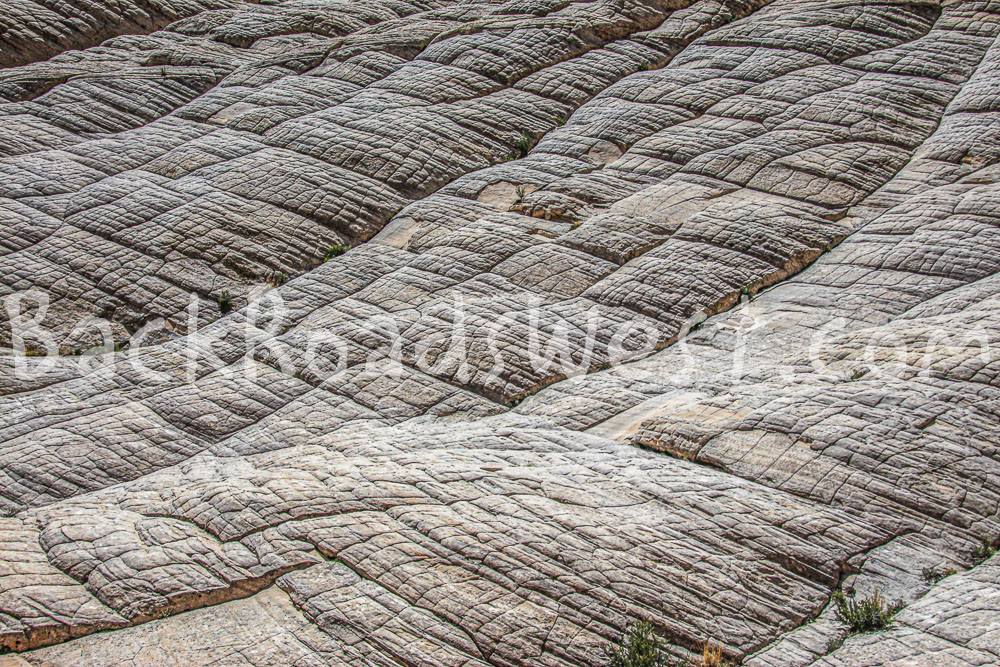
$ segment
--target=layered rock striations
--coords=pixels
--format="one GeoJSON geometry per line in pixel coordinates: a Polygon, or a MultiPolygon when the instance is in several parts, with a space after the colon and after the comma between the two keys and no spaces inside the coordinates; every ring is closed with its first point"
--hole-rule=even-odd
{"type": "MultiPolygon", "coordinates": [[[[0,642],[13,664],[265,664],[596,665],[629,624],[648,619],[680,658],[698,655],[707,641],[749,666],[997,663],[1000,572],[992,559],[973,568],[970,551],[1000,538],[1000,226],[999,6],[987,1],[684,0],[291,2],[195,7],[160,32],[116,37],[97,47],[0,71],[0,339],[7,347],[0,364],[0,642]],[[885,634],[841,637],[830,595],[844,587],[906,603],[885,634]],[[101,342],[120,349],[71,356],[101,342]],[[936,584],[927,571],[959,571],[936,584]]],[[[78,28],[59,48],[81,47],[90,34],[78,28]]]]}
{"type": "Polygon", "coordinates": [[[64,51],[96,46],[106,39],[120,35],[152,32],[180,19],[206,12],[225,12],[238,8],[244,0],[116,0],[112,2],[41,0],[7,0],[0,18],[0,67],[14,67],[60,55],[54,61],[71,63],[81,54],[71,53],[61,55],[64,51]]]}

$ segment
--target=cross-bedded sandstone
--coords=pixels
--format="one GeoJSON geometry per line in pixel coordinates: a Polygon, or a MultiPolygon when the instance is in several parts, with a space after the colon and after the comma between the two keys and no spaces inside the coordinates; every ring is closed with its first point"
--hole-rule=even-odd
{"type": "Polygon", "coordinates": [[[405,3],[282,2],[195,13],[156,34],[116,38],[97,48],[0,72],[0,249],[0,297],[35,287],[51,301],[44,322],[71,349],[91,343],[93,332],[73,331],[79,315],[103,314],[119,340],[158,317],[173,329],[144,345],[99,356],[90,372],[65,357],[37,376],[0,382],[1,642],[21,655],[29,664],[130,663],[549,665],[602,664],[600,647],[636,619],[650,620],[681,656],[712,640],[751,665],[875,665],[896,658],[986,665],[997,659],[987,634],[998,619],[992,561],[930,587],[919,567],[967,563],[967,550],[998,535],[998,288],[996,68],[1000,12],[991,2],[804,1],[405,3]],[[884,638],[854,637],[827,656],[837,631],[827,604],[833,589],[848,584],[886,587],[910,604],[884,638]],[[270,306],[246,302],[252,288],[268,282],[270,306]],[[332,243],[357,246],[321,263],[332,243]],[[217,307],[224,290],[237,306],[228,316],[217,307]],[[196,645],[171,646],[194,632],[196,645]]]}

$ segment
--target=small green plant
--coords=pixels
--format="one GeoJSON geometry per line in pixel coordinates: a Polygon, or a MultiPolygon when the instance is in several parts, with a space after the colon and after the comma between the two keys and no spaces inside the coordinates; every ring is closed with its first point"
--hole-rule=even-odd
{"type": "Polygon", "coordinates": [[[559,117],[555,120],[558,126],[564,126],[567,121],[567,119],[563,117],[559,117]]]}
{"type": "Polygon", "coordinates": [[[66,356],[80,356],[88,354],[98,354],[110,352],[117,352],[122,350],[123,344],[114,342],[107,344],[101,343],[95,344],[85,348],[80,348],[68,350],[66,356]]]}
{"type": "Polygon", "coordinates": [[[219,308],[220,312],[224,315],[231,311],[232,308],[231,299],[232,298],[228,290],[223,290],[220,295],[218,301],[219,308]]]}
{"type": "Polygon", "coordinates": [[[528,154],[532,146],[532,137],[526,132],[522,132],[519,138],[515,141],[514,146],[517,158],[523,158],[528,154]]]}
{"type": "Polygon", "coordinates": [[[836,618],[847,627],[847,634],[854,634],[879,630],[886,628],[891,622],[892,617],[904,607],[902,600],[887,604],[876,589],[870,597],[857,600],[853,592],[846,594],[841,591],[836,591],[833,595],[833,600],[836,605],[836,618]]]}
{"type": "Polygon", "coordinates": [[[331,258],[339,256],[343,254],[349,250],[349,247],[337,242],[331,245],[330,245],[323,259],[324,262],[329,261],[331,258]]]}
{"type": "Polygon", "coordinates": [[[659,667],[664,664],[666,657],[663,651],[663,644],[651,624],[645,621],[639,621],[627,629],[618,645],[607,645],[604,649],[608,667],[659,667]]]}
{"type": "Polygon", "coordinates": [[[936,583],[948,577],[958,573],[958,570],[953,568],[940,569],[935,567],[925,568],[922,571],[922,576],[923,580],[929,583],[936,583]]]}
{"type": "Polygon", "coordinates": [[[526,186],[522,184],[515,187],[516,198],[514,203],[517,204],[523,203],[522,202],[527,193],[526,186]]]}
{"type": "Polygon", "coordinates": [[[866,367],[862,367],[854,370],[847,380],[849,382],[854,382],[859,380],[869,373],[871,371],[866,367]]]}
{"type": "Polygon", "coordinates": [[[273,273],[268,277],[266,281],[268,285],[275,287],[279,287],[288,281],[289,278],[288,275],[280,271],[278,271],[273,273]]]}
{"type": "Polygon", "coordinates": [[[971,553],[971,557],[973,562],[973,566],[978,566],[996,554],[997,548],[990,542],[984,539],[971,553]]]}

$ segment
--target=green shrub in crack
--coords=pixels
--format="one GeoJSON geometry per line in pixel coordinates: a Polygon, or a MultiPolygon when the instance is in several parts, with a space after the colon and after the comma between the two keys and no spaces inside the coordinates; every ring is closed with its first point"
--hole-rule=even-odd
{"type": "Polygon", "coordinates": [[[220,295],[218,301],[220,313],[224,315],[231,311],[232,307],[231,300],[232,298],[230,294],[227,290],[223,290],[220,295]]]}
{"type": "Polygon", "coordinates": [[[627,629],[618,645],[607,645],[604,650],[608,667],[660,667],[665,664],[666,657],[664,653],[662,640],[657,636],[652,625],[645,621],[639,621],[627,629]]]}
{"type": "Polygon", "coordinates": [[[527,156],[533,144],[531,136],[526,132],[522,132],[519,138],[515,141],[514,146],[516,157],[521,158],[527,156]]]}
{"type": "Polygon", "coordinates": [[[876,589],[870,597],[857,600],[854,593],[846,594],[841,591],[836,591],[833,595],[833,600],[836,605],[836,618],[847,627],[847,635],[881,630],[889,626],[893,617],[905,606],[902,601],[887,603],[876,589]]]}
{"type": "Polygon", "coordinates": [[[323,260],[323,262],[329,261],[331,258],[339,256],[345,253],[350,248],[338,242],[329,246],[323,260]]]}

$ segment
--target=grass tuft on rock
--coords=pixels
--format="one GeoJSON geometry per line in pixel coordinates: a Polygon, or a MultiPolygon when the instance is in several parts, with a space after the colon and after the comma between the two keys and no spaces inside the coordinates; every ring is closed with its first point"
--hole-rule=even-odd
{"type": "Polygon", "coordinates": [[[958,573],[958,570],[954,568],[948,568],[942,569],[934,567],[929,568],[924,568],[922,571],[922,578],[925,582],[932,583],[937,583],[948,577],[958,573]]]}
{"type": "Polygon", "coordinates": [[[697,667],[729,667],[733,664],[723,657],[723,650],[721,645],[708,641],[703,646],[701,664],[697,667]]]}
{"type": "Polygon", "coordinates": [[[607,660],[606,667],[730,667],[734,664],[723,657],[722,646],[708,640],[702,647],[701,659],[693,662],[683,659],[674,659],[666,652],[664,643],[656,633],[654,627],[649,622],[640,621],[627,628],[620,642],[616,645],[608,644],[603,648],[607,660]]]}
{"type": "Polygon", "coordinates": [[[531,136],[526,132],[522,132],[518,139],[515,141],[514,146],[517,158],[522,158],[528,155],[533,143],[531,136]]]}
{"type": "Polygon", "coordinates": [[[973,566],[978,566],[996,554],[997,549],[991,542],[984,540],[972,551],[971,555],[973,566]]]}

